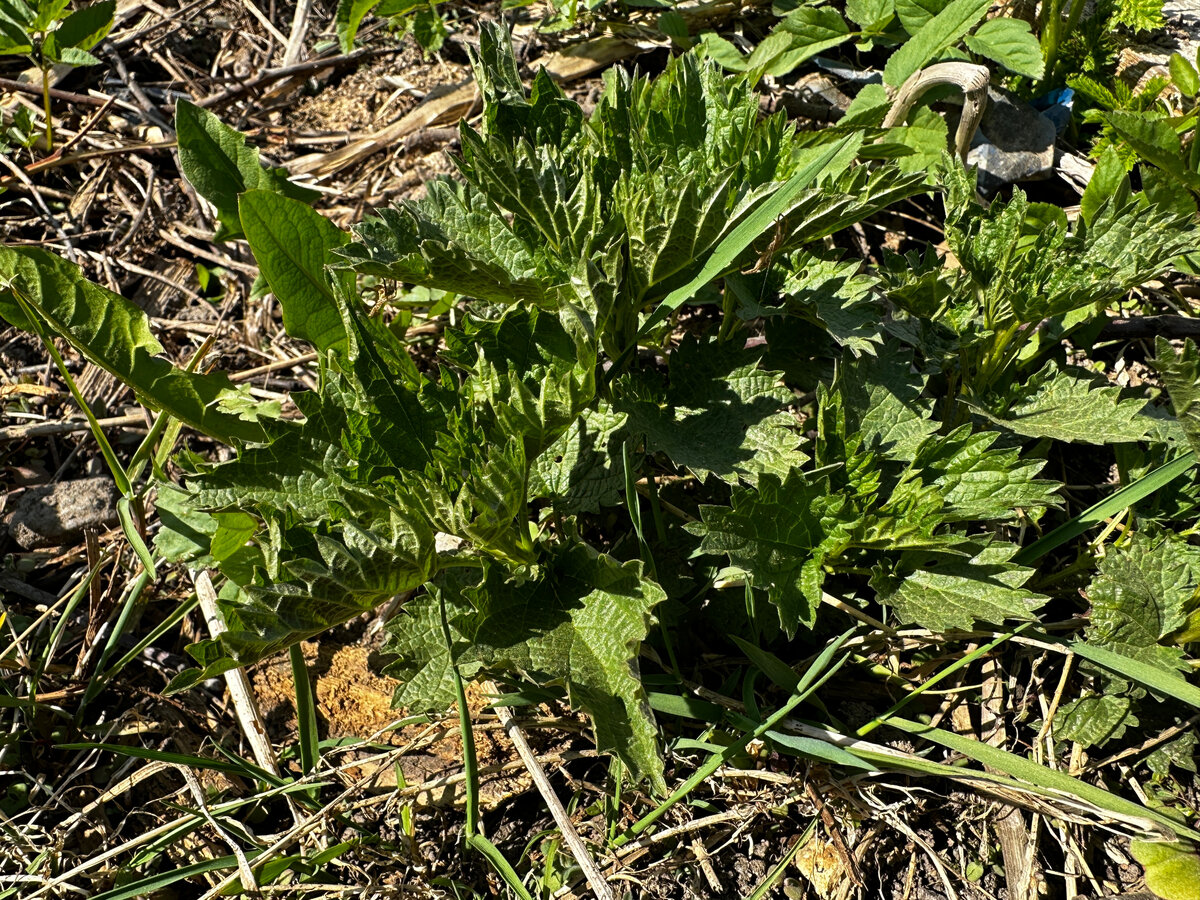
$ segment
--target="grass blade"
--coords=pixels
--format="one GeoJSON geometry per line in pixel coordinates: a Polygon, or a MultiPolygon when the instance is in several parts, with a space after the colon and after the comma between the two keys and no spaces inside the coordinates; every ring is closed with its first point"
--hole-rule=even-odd
{"type": "Polygon", "coordinates": [[[613,842],[613,847],[619,847],[646,829],[728,760],[740,752],[753,740],[763,737],[834,674],[849,657],[844,656],[834,664],[833,659],[840,647],[854,633],[852,628],[830,642],[797,683],[795,692],[783,706],[753,729],[745,732],[698,768],[687,780],[656,808],[633,824],[627,831],[613,842]]]}
{"type": "Polygon", "coordinates": [[[1046,534],[1016,554],[1014,562],[1024,565],[1031,564],[1046,554],[1124,509],[1151,495],[1191,469],[1196,461],[1195,451],[1189,451],[1119,490],[1046,534]]]}
{"type": "MultiPolygon", "coordinates": [[[[231,855],[197,863],[167,872],[154,875],[93,896],[92,900],[127,900],[156,894],[172,884],[209,872],[231,869],[237,865],[237,858],[231,855]]],[[[245,854],[249,860],[257,856],[258,850],[245,854]]]]}
{"type": "Polygon", "coordinates": [[[746,248],[771,227],[777,218],[784,213],[795,198],[815,181],[851,144],[862,140],[862,133],[853,133],[828,146],[827,150],[787,180],[729,233],[716,247],[698,274],[690,281],[666,296],[639,329],[638,338],[644,336],[705,286],[726,272],[746,248]]]}
{"type": "Polygon", "coordinates": [[[1050,796],[1072,798],[1122,818],[1146,821],[1161,826],[1180,837],[1195,840],[1200,839],[1200,832],[1155,811],[1078,779],[1038,764],[1026,758],[968,737],[917,722],[893,716],[887,723],[891,726],[949,748],[997,771],[1003,772],[1050,796]]]}
{"type": "Polygon", "coordinates": [[[299,644],[293,644],[289,649],[295,696],[295,704],[298,726],[298,739],[302,773],[307,774],[315,769],[319,760],[319,752],[315,702],[304,653],[299,644]]]}
{"type": "Polygon", "coordinates": [[[1072,652],[1102,667],[1125,677],[1163,696],[1181,701],[1200,709],[1200,689],[1179,675],[1109,650],[1082,642],[1074,642],[1069,646],[1072,652]]]}
{"type": "Polygon", "coordinates": [[[800,850],[809,840],[816,826],[817,820],[814,818],[802,834],[795,839],[780,861],[745,900],[763,900],[771,890],[782,878],[791,862],[800,850]]]}
{"type": "Polygon", "coordinates": [[[145,748],[104,743],[82,742],[58,744],[54,745],[57,749],[70,750],[100,750],[126,756],[158,761],[195,768],[212,770],[266,783],[276,787],[283,787],[287,782],[261,768],[244,761],[237,763],[145,748]]]}

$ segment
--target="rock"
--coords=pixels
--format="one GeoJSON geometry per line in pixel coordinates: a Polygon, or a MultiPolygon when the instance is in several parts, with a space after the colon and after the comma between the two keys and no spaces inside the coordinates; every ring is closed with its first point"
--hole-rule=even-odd
{"type": "Polygon", "coordinates": [[[988,104],[967,157],[967,165],[977,165],[979,169],[978,187],[986,194],[993,193],[1004,185],[1050,177],[1054,168],[1056,129],[1055,124],[1028,104],[1008,92],[989,86],[988,104]]]}
{"type": "Polygon", "coordinates": [[[117,521],[116,506],[118,493],[110,477],[96,477],[25,488],[21,493],[9,499],[3,521],[9,533],[20,546],[28,550],[61,545],[78,540],[86,527],[109,527],[117,521]]]}

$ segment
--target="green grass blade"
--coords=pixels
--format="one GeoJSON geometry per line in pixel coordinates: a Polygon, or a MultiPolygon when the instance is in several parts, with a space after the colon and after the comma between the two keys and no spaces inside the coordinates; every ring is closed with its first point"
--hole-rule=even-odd
{"type": "Polygon", "coordinates": [[[298,739],[302,773],[307,774],[315,770],[319,760],[319,752],[315,702],[307,665],[302,648],[296,643],[289,648],[295,695],[295,704],[298,726],[298,739]]]}
{"type": "Polygon", "coordinates": [[[828,146],[827,150],[797,172],[761,203],[718,244],[698,274],[689,282],[667,295],[639,329],[638,338],[643,337],[710,282],[727,272],[741,254],[760,236],[766,232],[802,191],[810,187],[832,162],[838,158],[853,142],[862,140],[862,133],[853,133],[828,146]]]}
{"type": "Polygon", "coordinates": [[[148,647],[153,644],[168,631],[182,620],[198,604],[198,599],[194,594],[190,599],[182,603],[166,618],[161,622],[115,663],[95,679],[101,682],[106,683],[148,647]]]}
{"type": "MultiPolygon", "coordinates": [[[[237,864],[237,857],[230,855],[197,863],[167,872],[154,875],[92,896],[92,900],[127,900],[154,895],[173,884],[205,873],[235,868],[237,864]]],[[[247,859],[252,860],[262,851],[252,851],[245,854],[247,859]]]]}
{"type": "Polygon", "coordinates": [[[133,515],[130,498],[123,495],[117,502],[118,517],[124,534],[145,570],[150,576],[151,580],[157,580],[157,573],[155,561],[138,528],[133,515]]]}
{"type": "Polygon", "coordinates": [[[799,851],[809,840],[816,826],[817,820],[814,818],[802,834],[795,839],[780,861],[745,900],[763,900],[777,883],[781,880],[788,867],[799,851]]]}
{"type": "Polygon", "coordinates": [[[1023,630],[1031,623],[1025,623],[1012,631],[1001,635],[988,644],[982,646],[960,658],[904,696],[889,709],[858,729],[856,733],[859,737],[863,737],[879,726],[886,723],[889,718],[922,693],[930,689],[950,675],[975,661],[1023,630]]]}
{"type": "Polygon", "coordinates": [[[56,748],[67,750],[101,750],[121,755],[216,771],[266,783],[276,787],[283,787],[287,782],[267,771],[245,761],[232,762],[152,749],[96,742],[55,744],[56,748]]]}
{"type": "Polygon", "coordinates": [[[54,361],[74,400],[87,419],[89,426],[122,496],[126,498],[132,495],[132,488],[125,469],[117,459],[114,451],[89,404],[83,396],[50,335],[45,331],[44,314],[38,307],[32,295],[26,293],[14,283],[9,283],[8,288],[34,332],[39,337],[54,361]]]}
{"type": "MultiPolygon", "coordinates": [[[[99,672],[104,671],[110,658],[116,650],[122,637],[129,626],[135,610],[138,606],[143,592],[152,580],[152,570],[143,569],[128,587],[122,599],[119,612],[95,666],[95,671],[99,672]]],[[[100,679],[92,678],[77,709],[77,715],[98,695],[105,682],[100,679]]]]}
{"type": "Polygon", "coordinates": [[[949,748],[997,771],[1004,772],[1049,796],[1074,798],[1101,810],[1125,817],[1152,822],[1183,838],[1200,840],[1200,832],[1144,806],[1113,794],[1081,780],[1038,764],[1026,758],[968,737],[917,722],[893,716],[887,723],[891,726],[949,748]]]}
{"type": "Polygon", "coordinates": [[[790,692],[795,692],[804,688],[800,686],[801,680],[789,666],[773,654],[735,635],[729,636],[747,656],[754,665],[776,685],[790,692]]]}
{"type": "Polygon", "coordinates": [[[484,856],[508,885],[521,900],[534,900],[531,896],[513,867],[494,844],[481,834],[475,833],[468,836],[467,840],[471,847],[484,856]]]}
{"type": "MultiPolygon", "coordinates": [[[[38,332],[45,325],[71,343],[88,360],[112,374],[134,390],[140,400],[225,443],[266,441],[264,425],[253,417],[246,393],[239,392],[224,373],[198,374],[177,367],[161,356],[164,348],[154,336],[146,313],[127,299],[86,279],[78,266],[38,247],[0,247],[0,317],[23,329],[38,332]],[[245,407],[239,412],[226,411],[223,401],[237,401],[245,407]]],[[[122,495],[131,496],[128,483],[119,485],[122,495]]]]}
{"type": "Polygon", "coordinates": [[[1019,552],[1013,561],[1023,565],[1031,564],[1053,550],[1128,507],[1156,492],[1192,468],[1196,461],[1195,451],[1190,451],[1116,491],[1108,497],[1049,532],[1019,552]]]}
{"type": "Polygon", "coordinates": [[[715,753],[660,805],[637,821],[622,835],[613,842],[613,846],[621,846],[650,826],[669,809],[685,797],[722,765],[745,748],[751,741],[762,737],[777,725],[839,669],[849,657],[844,656],[834,664],[833,659],[840,647],[854,633],[852,628],[830,642],[799,680],[796,686],[796,692],[774,713],[752,729],[748,730],[720,751],[715,753]]]}
{"type": "Polygon", "coordinates": [[[1082,642],[1074,642],[1069,646],[1072,652],[1104,668],[1114,672],[1166,697],[1178,700],[1200,709],[1200,689],[1179,675],[1109,650],[1082,642]]]}

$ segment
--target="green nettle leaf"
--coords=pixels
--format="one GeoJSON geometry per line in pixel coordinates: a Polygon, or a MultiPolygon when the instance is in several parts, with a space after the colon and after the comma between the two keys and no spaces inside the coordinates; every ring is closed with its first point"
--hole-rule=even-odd
{"type": "Polygon", "coordinates": [[[870,582],[881,602],[892,607],[903,622],[912,622],[939,632],[952,629],[969,630],[978,622],[1000,624],[1009,619],[1030,620],[1034,613],[1048,598],[1021,588],[1034,571],[1014,564],[1010,561],[1019,548],[1014,545],[996,542],[980,546],[962,537],[951,552],[910,551],[902,554],[894,567],[877,569],[870,582]]]}
{"type": "Polygon", "coordinates": [[[258,151],[247,144],[244,135],[225,125],[214,115],[184,100],[178,100],[176,108],[176,126],[180,164],[183,174],[196,191],[216,208],[220,226],[215,237],[219,240],[241,237],[242,231],[238,210],[238,195],[247,190],[260,189],[274,191],[307,203],[319,196],[317,192],[289,181],[285,169],[263,167],[260,163],[258,151]]]}
{"type": "Polygon", "coordinates": [[[1019,19],[999,17],[985,22],[972,34],[966,37],[965,43],[971,51],[999,63],[1013,73],[1035,79],[1043,78],[1044,62],[1041,48],[1028,23],[1019,19]]]}
{"type": "Polygon", "coordinates": [[[473,373],[465,387],[473,402],[488,409],[495,418],[497,429],[492,439],[503,441],[515,436],[522,438],[525,458],[531,461],[562,436],[595,397],[596,350],[592,339],[566,309],[559,318],[550,312],[513,307],[497,322],[468,319],[463,332],[449,331],[446,338],[448,356],[473,373]]]}
{"type": "Polygon", "coordinates": [[[1116,0],[1112,19],[1109,21],[1114,25],[1124,25],[1135,31],[1147,31],[1160,29],[1164,26],[1163,3],[1159,0],[1116,0]]]}
{"type": "Polygon", "coordinates": [[[453,669],[456,665],[463,677],[472,677],[479,672],[478,656],[461,629],[472,624],[474,609],[463,595],[465,572],[452,569],[443,574],[430,591],[408,601],[387,625],[387,640],[382,651],[395,658],[383,667],[383,672],[399,681],[392,698],[392,705],[412,713],[443,712],[456,701],[456,694],[453,669]],[[443,621],[443,605],[445,609],[445,625],[449,628],[454,645],[454,658],[446,642],[443,621]]]}
{"type": "Polygon", "coordinates": [[[629,416],[628,429],[635,434],[645,434],[648,451],[665,453],[673,463],[689,469],[702,479],[711,474],[734,484],[741,478],[754,483],[763,472],[771,472],[781,478],[807,459],[800,451],[795,417],[785,410],[794,397],[781,385],[778,374],[759,369],[757,352],[745,350],[731,342],[701,342],[688,337],[670,355],[668,384],[665,391],[646,384],[648,379],[629,382],[614,406],[629,416]]]}
{"type": "MultiPolygon", "coordinates": [[[[347,243],[350,237],[326,218],[301,202],[271,191],[253,190],[240,195],[238,202],[240,224],[263,275],[281,306],[284,328],[293,337],[309,341],[321,352],[342,347],[347,339],[330,274],[325,268],[332,260],[331,250],[347,243]]],[[[349,294],[354,284],[353,274],[343,272],[335,276],[341,281],[344,294],[349,294]]]]}
{"type": "Polygon", "coordinates": [[[618,754],[638,779],[648,779],[660,793],[664,786],[657,731],[638,673],[638,649],[653,621],[653,609],[667,596],[660,586],[644,578],[640,561],[623,563],[577,546],[556,551],[537,580],[510,579],[493,566],[480,586],[463,591],[478,612],[470,630],[459,624],[473,644],[468,654],[486,668],[520,675],[541,684],[563,684],[573,705],[583,708],[593,718],[598,748],[618,754]]]}
{"type": "Polygon", "coordinates": [[[293,532],[283,531],[273,553],[284,557],[276,577],[267,577],[260,583],[245,585],[237,601],[220,604],[229,629],[216,641],[206,641],[187,649],[204,668],[182,672],[167,689],[178,690],[231,668],[251,664],[358,616],[399,593],[414,590],[430,578],[435,566],[434,532],[423,522],[410,515],[396,513],[369,530],[346,521],[337,535],[316,534],[305,538],[303,553],[287,545],[293,532]]]}
{"type": "MultiPolygon", "coordinates": [[[[884,70],[885,83],[898,87],[910,76],[943,51],[961,39],[987,12],[990,6],[989,0],[950,0],[952,1],[921,26],[914,36],[890,56],[884,70]]],[[[903,22],[905,13],[898,7],[903,22]]]]}
{"type": "Polygon", "coordinates": [[[264,441],[267,435],[258,415],[267,416],[273,412],[235,387],[224,373],[196,374],[182,370],[158,355],[164,350],[151,333],[149,320],[143,311],[128,300],[85,279],[78,266],[36,247],[0,247],[0,316],[19,328],[34,330],[16,298],[17,294],[32,307],[33,313],[66,339],[86,358],[128,384],[147,405],[170,414],[199,431],[227,443],[264,441]],[[237,405],[239,413],[227,411],[237,405]]]}
{"type": "Polygon", "coordinates": [[[419,510],[422,517],[431,522],[437,531],[471,541],[477,549],[499,559],[519,564],[531,561],[532,550],[524,517],[518,524],[517,515],[524,512],[527,495],[527,462],[522,438],[516,434],[504,442],[489,442],[485,448],[475,447],[472,456],[461,455],[442,465],[430,476],[413,473],[406,476],[403,491],[407,503],[419,510]]]}
{"type": "Polygon", "coordinates": [[[1108,146],[1098,160],[1090,180],[1080,200],[1081,217],[1087,226],[1091,227],[1101,208],[1107,203],[1122,207],[1128,204],[1130,196],[1130,186],[1128,174],[1119,152],[1114,146],[1108,146]]]}
{"type": "Polygon", "coordinates": [[[1177,418],[1193,450],[1200,450],[1200,353],[1193,341],[1189,337],[1178,354],[1167,340],[1159,336],[1156,340],[1156,356],[1153,362],[1154,367],[1159,373],[1169,396],[1177,418]]]}
{"type": "Polygon", "coordinates": [[[1021,385],[1007,402],[976,403],[976,408],[998,424],[1022,436],[1094,444],[1105,444],[1143,440],[1158,430],[1158,420],[1145,413],[1145,399],[1123,398],[1123,390],[1083,370],[1064,368],[1052,361],[1021,385]]]}
{"type": "MultiPolygon", "coordinates": [[[[930,418],[932,403],[922,396],[926,379],[914,372],[912,350],[891,342],[880,347],[877,355],[854,358],[848,353],[842,355],[832,386],[820,388],[819,394],[823,415],[826,408],[836,406],[839,415],[845,418],[836,429],[843,439],[855,439],[864,450],[881,452],[893,459],[911,461],[921,445],[939,426],[930,418]]],[[[845,461],[836,456],[818,459],[822,465],[845,461]]],[[[833,436],[829,425],[822,422],[822,436],[833,436]]]]}
{"type": "Polygon", "coordinates": [[[1116,111],[1103,114],[1102,119],[1111,126],[1119,137],[1131,146],[1140,158],[1161,169],[1174,179],[1194,192],[1200,192],[1200,174],[1188,167],[1179,135],[1165,119],[1151,118],[1144,113],[1136,112],[1116,111]]]}
{"type": "Polygon", "coordinates": [[[466,182],[436,181],[422,200],[404,204],[356,227],[358,241],[340,252],[356,270],[503,305],[522,303],[553,309],[573,304],[592,320],[600,344],[623,372],[638,338],[661,329],[669,315],[721,277],[755,264],[778,229],[780,253],[822,238],[921,189],[918,177],[853,164],[862,135],[805,147],[780,115],[758,122],[758,101],[745,79],[726,79],[692,52],[672,60],[663,74],[652,81],[612,71],[586,129],[582,113],[549,78],[539,75],[527,97],[504,39],[484,28],[475,71],[485,102],[482,133],[464,129],[461,172],[466,182]]]}
{"type": "Polygon", "coordinates": [[[1129,728],[1136,728],[1140,722],[1132,710],[1133,702],[1129,697],[1113,695],[1088,695],[1061,705],[1054,723],[1054,739],[1078,742],[1085,749],[1094,746],[1102,746],[1109,741],[1120,739],[1129,728]]]}
{"type": "Polygon", "coordinates": [[[627,441],[626,414],[614,411],[607,403],[601,402],[597,408],[584,411],[561,438],[539,455],[530,468],[530,499],[545,498],[559,514],[574,515],[583,512],[598,512],[601,508],[620,504],[625,479],[619,462],[622,458],[621,447],[627,441]]]}
{"type": "Polygon", "coordinates": [[[794,635],[799,626],[812,627],[821,598],[822,564],[828,550],[848,543],[853,522],[838,521],[845,508],[845,499],[831,496],[827,478],[809,478],[795,469],[784,479],[766,473],[759,479],[757,490],[734,488],[730,507],[700,506],[701,521],[688,529],[703,537],[699,552],[727,555],[733,565],[745,571],[752,586],[766,590],[770,601],[778,608],[781,623],[788,635],[794,635]]]}
{"type": "Polygon", "coordinates": [[[83,51],[89,50],[101,41],[113,27],[116,4],[115,0],[100,0],[74,12],[65,18],[53,34],[60,48],[73,48],[83,51]]]}
{"type": "Polygon", "coordinates": [[[1182,843],[1156,843],[1145,841],[1135,840],[1130,842],[1130,850],[1135,859],[1145,867],[1146,887],[1163,900],[1200,900],[1200,856],[1194,845],[1182,843]]]}
{"type": "MultiPolygon", "coordinates": [[[[787,257],[780,266],[786,275],[780,289],[781,308],[762,307],[755,296],[740,295],[739,315],[746,319],[791,313],[798,314],[823,327],[837,344],[859,354],[876,352],[876,345],[884,340],[881,333],[882,311],[874,290],[879,281],[875,277],[859,274],[862,267],[859,261],[827,260],[801,250],[787,257]]],[[[737,282],[727,278],[726,284],[737,290],[737,282]]]]}
{"type": "Polygon", "coordinates": [[[426,196],[419,201],[402,203],[398,208],[381,210],[378,218],[369,218],[354,229],[360,243],[347,247],[343,253],[358,271],[506,305],[523,301],[538,305],[549,305],[553,296],[546,282],[566,281],[565,275],[556,275],[537,240],[522,238],[484,195],[459,183],[446,180],[428,183],[426,196]]]}
{"type": "Polygon", "coordinates": [[[1152,537],[1137,531],[1127,548],[1112,548],[1102,560],[1086,594],[1092,603],[1091,623],[1086,632],[1086,642],[1173,672],[1185,667],[1182,649],[1162,643],[1171,633],[1183,625],[1191,611],[1197,608],[1200,588],[1200,550],[1173,536],[1152,537]]]}
{"type": "Polygon", "coordinates": [[[946,504],[940,513],[944,521],[957,522],[1010,519],[1019,512],[1031,518],[1037,518],[1041,511],[1063,503],[1054,493],[1062,486],[1058,482],[1036,478],[1045,463],[1039,460],[1021,460],[1018,449],[990,449],[1000,436],[998,432],[971,433],[971,426],[963,426],[948,435],[930,438],[918,451],[912,467],[938,487],[946,504]]]}
{"type": "Polygon", "coordinates": [[[1131,198],[1118,181],[1113,196],[1089,200],[1090,223],[1072,227],[1061,209],[1047,204],[1030,204],[1024,193],[1016,189],[1008,203],[995,202],[985,211],[974,198],[973,182],[957,167],[943,171],[949,187],[947,210],[947,242],[973,283],[995,325],[1040,324],[1044,319],[1065,314],[1119,298],[1133,288],[1171,268],[1173,260],[1197,247],[1197,234],[1188,214],[1168,204],[1153,203],[1145,193],[1131,198]]]}
{"type": "Polygon", "coordinates": [[[1197,749],[1200,744],[1200,739],[1194,729],[1188,729],[1175,738],[1159,745],[1146,758],[1146,765],[1155,775],[1168,776],[1172,766],[1194,774],[1197,774],[1197,749]]]}

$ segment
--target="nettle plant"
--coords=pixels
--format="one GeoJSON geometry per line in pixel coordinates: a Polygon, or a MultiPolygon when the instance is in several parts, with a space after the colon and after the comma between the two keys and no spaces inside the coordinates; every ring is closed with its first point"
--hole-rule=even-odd
{"type": "MultiPolygon", "coordinates": [[[[1060,483],[1041,474],[1062,443],[1137,443],[1125,466],[1186,465],[1197,427],[1065,360],[1063,338],[1086,347],[1104,308],[1198,245],[1189,211],[1132,191],[1124,177],[1088,189],[1078,219],[1022,196],[981,207],[971,177],[949,158],[941,166],[951,264],[928,251],[868,267],[840,251],[831,236],[927,188],[926,175],[864,160],[863,133],[801,133],[779,116],[762,119],[750,83],[686,53],[654,80],[611,71],[589,117],[542,72],[525,91],[505,32],[485,25],[474,64],[485,107],[480,131],[463,125],[458,178],[432,181],[425,194],[343,233],[261,166],[243,138],[193,107],[181,107],[180,151],[189,180],[216,205],[225,232],[245,235],[291,334],[320,352],[319,390],[292,395],[300,418],[285,418],[215,373],[197,374],[167,364],[139,309],[82,278],[77,268],[35,247],[0,250],[0,313],[17,326],[52,329],[132,385],[146,404],[238,450],[227,463],[181,452],[182,485],[170,484],[156,460],[160,555],[219,573],[227,633],[188,648],[200,665],[174,679],[173,690],[276,653],[399,596],[408,598],[389,626],[398,706],[445,709],[463,676],[560,689],[593,720],[598,744],[659,792],[665,784],[658,732],[639,673],[639,649],[650,638],[668,651],[715,612],[725,630],[759,642],[842,626],[843,611],[821,610],[834,589],[841,609],[941,631],[1033,618],[1049,597],[1029,586],[1039,551],[1019,542],[1062,504],[1060,483]],[[378,300],[439,323],[438,354],[414,352],[378,300]],[[406,289],[363,300],[365,278],[406,289]]],[[[1089,646],[1178,678],[1200,581],[1195,552],[1171,525],[1188,514],[1185,489],[1096,572],[1089,646]],[[1154,589],[1170,570],[1172,591],[1154,589]]],[[[1197,353],[1161,348],[1159,365],[1181,411],[1200,395],[1197,353]]],[[[1092,698],[1113,715],[1132,715],[1146,692],[1096,673],[1092,698]]],[[[1096,564],[1085,546],[1077,563],[1085,577],[1096,564]]]]}

